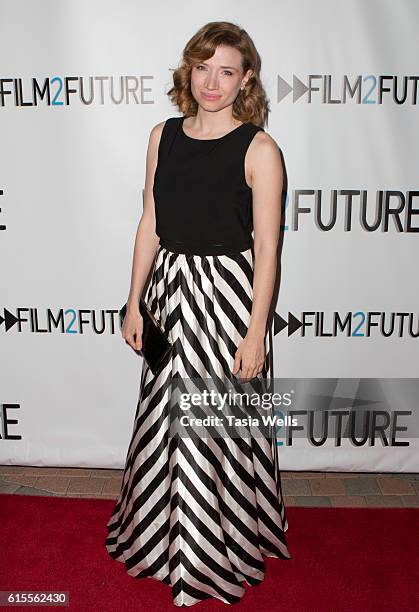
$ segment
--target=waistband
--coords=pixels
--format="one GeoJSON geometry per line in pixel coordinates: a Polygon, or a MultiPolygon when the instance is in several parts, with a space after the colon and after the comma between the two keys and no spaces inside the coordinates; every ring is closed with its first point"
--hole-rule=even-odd
{"type": "Polygon", "coordinates": [[[237,240],[225,242],[215,243],[202,242],[196,243],[177,241],[162,237],[160,239],[160,246],[174,253],[192,255],[217,255],[238,253],[249,249],[252,245],[252,238],[245,240],[237,240]]]}

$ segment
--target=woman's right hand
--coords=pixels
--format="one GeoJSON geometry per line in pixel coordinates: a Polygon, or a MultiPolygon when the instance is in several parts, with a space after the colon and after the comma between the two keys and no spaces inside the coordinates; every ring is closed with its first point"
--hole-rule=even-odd
{"type": "Polygon", "coordinates": [[[133,349],[137,351],[141,350],[142,345],[143,318],[140,313],[137,305],[132,307],[128,307],[121,330],[122,336],[125,340],[133,349]]]}

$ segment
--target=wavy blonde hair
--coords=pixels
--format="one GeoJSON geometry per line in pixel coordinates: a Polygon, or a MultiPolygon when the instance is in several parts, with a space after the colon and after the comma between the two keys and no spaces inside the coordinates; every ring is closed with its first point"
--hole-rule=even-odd
{"type": "Polygon", "coordinates": [[[179,67],[173,71],[173,86],[167,93],[172,103],[186,116],[193,116],[197,114],[198,105],[192,94],[190,83],[192,67],[196,64],[212,57],[218,45],[224,45],[236,48],[241,53],[243,74],[250,68],[253,72],[242,91],[241,89],[234,102],[232,111],[235,118],[243,122],[251,122],[262,127],[266,124],[270,109],[266,94],[260,78],[261,64],[261,59],[252,40],[246,31],[234,23],[222,21],[208,23],[199,29],[187,43],[182,53],[182,57],[179,67]]]}

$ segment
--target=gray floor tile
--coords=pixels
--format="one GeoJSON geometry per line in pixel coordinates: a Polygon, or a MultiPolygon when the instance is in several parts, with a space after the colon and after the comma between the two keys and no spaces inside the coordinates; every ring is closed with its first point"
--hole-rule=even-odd
{"type": "Polygon", "coordinates": [[[283,495],[295,496],[298,495],[311,495],[311,491],[308,480],[298,479],[287,479],[281,482],[283,495]]]}
{"type": "Polygon", "coordinates": [[[324,507],[331,507],[331,501],[329,497],[325,496],[295,496],[295,505],[299,506],[324,507]]]}
{"type": "Polygon", "coordinates": [[[31,487],[24,486],[20,486],[15,492],[15,494],[27,495],[38,496],[55,496],[54,493],[40,489],[38,489],[31,487]]]}
{"type": "Polygon", "coordinates": [[[346,491],[350,495],[381,495],[381,491],[375,479],[369,478],[364,478],[362,477],[358,479],[345,479],[342,481],[346,491]]]}
{"type": "Polygon", "coordinates": [[[0,493],[15,493],[19,487],[21,485],[14,483],[2,481],[0,481],[0,493]]]}

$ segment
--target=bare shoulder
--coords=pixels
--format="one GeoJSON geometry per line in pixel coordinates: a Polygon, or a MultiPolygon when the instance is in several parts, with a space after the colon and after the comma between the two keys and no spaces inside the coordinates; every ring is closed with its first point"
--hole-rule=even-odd
{"type": "Polygon", "coordinates": [[[150,142],[154,144],[158,144],[166,121],[161,121],[153,126],[150,132],[150,134],[149,138],[150,142]]]}
{"type": "Polygon", "coordinates": [[[271,154],[277,154],[279,150],[278,144],[273,137],[263,130],[259,130],[255,135],[252,140],[249,147],[249,151],[254,152],[258,155],[262,153],[267,155],[271,154]]]}
{"type": "Polygon", "coordinates": [[[149,163],[156,165],[157,161],[159,146],[163,129],[165,125],[166,121],[161,121],[153,126],[150,132],[149,136],[147,152],[147,159],[149,163]]]}
{"type": "Polygon", "coordinates": [[[253,188],[256,178],[260,177],[263,183],[267,175],[274,173],[281,175],[282,164],[280,151],[277,142],[267,133],[263,130],[258,130],[252,139],[245,156],[245,171],[246,181],[249,187],[253,188]]]}
{"type": "Polygon", "coordinates": [[[254,136],[250,144],[246,155],[246,159],[248,162],[250,173],[256,168],[261,168],[265,167],[266,169],[270,166],[280,164],[281,160],[281,156],[279,147],[275,139],[263,130],[259,130],[254,136]]]}

